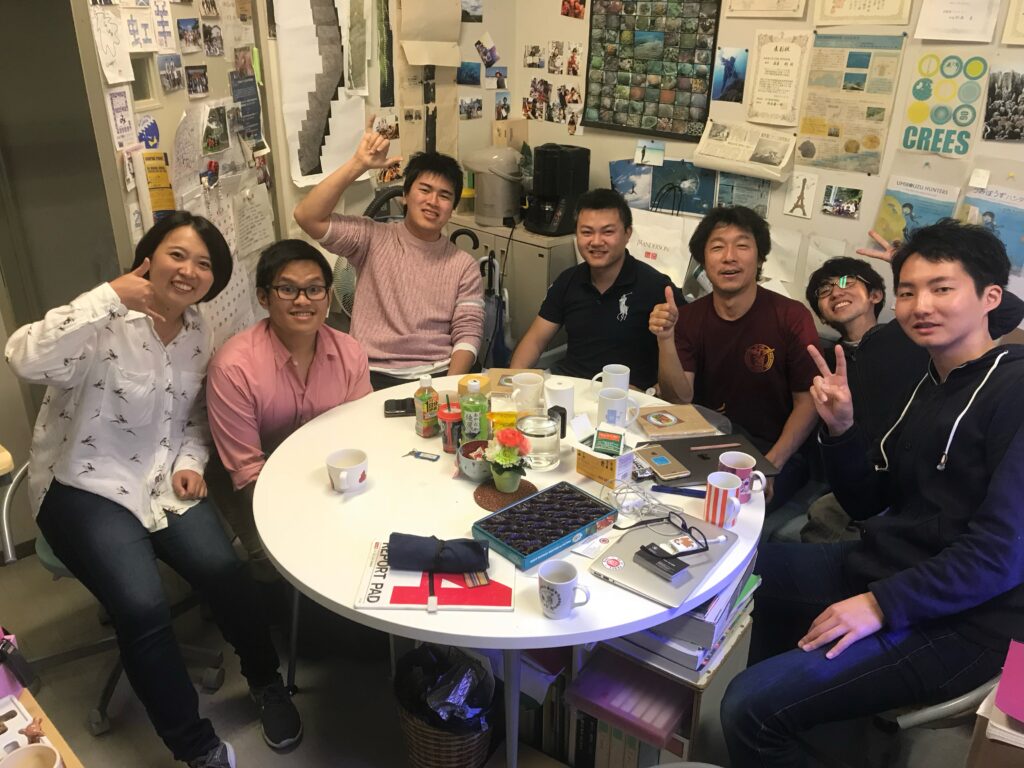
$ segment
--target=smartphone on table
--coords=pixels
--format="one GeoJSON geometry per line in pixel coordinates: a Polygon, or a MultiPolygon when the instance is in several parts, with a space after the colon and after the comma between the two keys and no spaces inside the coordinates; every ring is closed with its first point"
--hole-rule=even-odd
{"type": "Polygon", "coordinates": [[[398,399],[389,399],[384,402],[384,413],[385,417],[415,416],[415,401],[413,397],[398,399]]]}
{"type": "Polygon", "coordinates": [[[666,451],[660,444],[650,444],[636,449],[636,454],[648,464],[655,475],[661,480],[673,480],[688,477],[692,473],[677,459],[666,451]]]}

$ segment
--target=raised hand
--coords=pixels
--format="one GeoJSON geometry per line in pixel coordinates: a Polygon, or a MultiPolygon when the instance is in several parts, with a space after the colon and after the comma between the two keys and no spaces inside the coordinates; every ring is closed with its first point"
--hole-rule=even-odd
{"type": "Polygon", "coordinates": [[[813,344],[806,347],[821,374],[813,379],[810,391],[811,396],[817,411],[833,436],[840,436],[853,425],[854,415],[852,396],[848,383],[845,354],[841,345],[836,345],[836,371],[832,372],[821,354],[813,344]]]}
{"type": "Polygon", "coordinates": [[[855,252],[859,255],[878,259],[890,263],[899,243],[891,243],[884,238],[876,231],[872,229],[868,233],[873,240],[881,246],[881,249],[866,248],[858,248],[855,252]]]}
{"type": "Polygon", "coordinates": [[[835,645],[825,654],[828,659],[834,659],[853,643],[878,631],[883,625],[884,615],[874,595],[869,591],[831,605],[815,619],[805,636],[798,641],[798,646],[805,651],[810,651],[837,639],[835,645]]]}
{"type": "Polygon", "coordinates": [[[172,475],[172,488],[175,494],[179,499],[186,500],[206,498],[207,494],[207,486],[203,476],[192,470],[180,470],[172,475]]]}
{"type": "Polygon", "coordinates": [[[402,159],[401,157],[388,158],[388,153],[390,146],[390,140],[384,137],[373,128],[376,115],[371,115],[368,120],[366,130],[355,152],[355,159],[366,168],[382,168],[400,163],[402,159]]]}
{"type": "Polygon", "coordinates": [[[150,260],[147,256],[137,268],[121,276],[110,282],[110,286],[114,289],[122,303],[128,309],[144,313],[161,322],[166,322],[165,318],[154,310],[155,293],[151,282],[144,276],[150,271],[150,260]]]}
{"type": "Polygon", "coordinates": [[[678,311],[675,301],[674,293],[672,285],[666,285],[665,290],[666,302],[657,305],[653,308],[649,320],[649,330],[660,339],[671,339],[674,335],[674,330],[678,317],[678,311]]]}

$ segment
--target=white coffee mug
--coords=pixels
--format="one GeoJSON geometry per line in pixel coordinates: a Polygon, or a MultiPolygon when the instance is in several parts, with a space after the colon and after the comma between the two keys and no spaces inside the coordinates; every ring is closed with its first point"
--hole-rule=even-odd
{"type": "Polygon", "coordinates": [[[326,463],[332,487],[336,492],[349,492],[361,490],[365,487],[367,476],[368,457],[364,451],[357,449],[342,449],[328,455],[326,463]]]}
{"type": "Polygon", "coordinates": [[[527,372],[523,372],[513,375],[512,380],[513,389],[512,396],[519,412],[534,412],[543,409],[544,378],[538,374],[527,372]]]}
{"type": "Polygon", "coordinates": [[[603,367],[602,371],[592,377],[592,382],[597,383],[606,388],[615,388],[629,391],[630,371],[629,367],[619,364],[608,364],[603,367]]]}
{"type": "Polygon", "coordinates": [[[566,412],[567,423],[574,417],[574,395],[575,391],[573,381],[567,378],[558,376],[552,376],[545,381],[544,389],[548,407],[561,406],[566,412]]]}
{"type": "Polygon", "coordinates": [[[598,423],[608,423],[625,428],[632,424],[636,419],[639,413],[639,407],[636,400],[628,396],[626,390],[619,388],[604,388],[599,391],[598,406],[598,423]]]}
{"type": "Polygon", "coordinates": [[[578,577],[577,569],[571,563],[561,560],[549,560],[540,565],[538,571],[539,594],[542,608],[545,616],[552,619],[568,618],[575,607],[583,606],[590,600],[590,593],[588,588],[577,583],[578,577]],[[583,600],[576,600],[576,591],[583,592],[583,600]]]}

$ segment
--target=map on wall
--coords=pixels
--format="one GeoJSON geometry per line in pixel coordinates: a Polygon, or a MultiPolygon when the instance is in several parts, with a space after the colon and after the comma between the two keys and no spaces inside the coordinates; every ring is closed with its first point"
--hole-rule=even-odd
{"type": "Polygon", "coordinates": [[[714,60],[721,2],[623,2],[619,0],[594,0],[590,20],[590,41],[583,125],[698,142],[708,117],[710,83],[714,60]]]}

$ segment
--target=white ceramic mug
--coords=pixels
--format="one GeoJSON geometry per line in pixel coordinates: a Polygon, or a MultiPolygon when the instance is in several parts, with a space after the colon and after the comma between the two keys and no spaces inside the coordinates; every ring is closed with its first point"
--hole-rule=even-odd
{"type": "Polygon", "coordinates": [[[704,510],[704,519],[708,522],[721,528],[731,528],[735,523],[739,513],[740,505],[738,495],[741,484],[740,478],[730,472],[720,471],[708,473],[704,510]]]}
{"type": "Polygon", "coordinates": [[[513,375],[512,380],[513,391],[512,397],[520,413],[527,412],[535,412],[543,409],[544,378],[538,374],[527,372],[523,372],[513,375]]]}
{"type": "Polygon", "coordinates": [[[349,492],[361,490],[365,487],[367,476],[368,457],[364,451],[357,449],[342,449],[328,455],[326,463],[332,487],[336,492],[349,492]]]}
{"type": "Polygon", "coordinates": [[[50,744],[40,742],[21,746],[0,759],[0,767],[5,768],[62,768],[64,764],[58,751],[50,744]]]}
{"type": "Polygon", "coordinates": [[[549,407],[556,406],[562,407],[566,412],[567,423],[574,417],[574,385],[571,379],[558,376],[552,376],[547,379],[544,385],[545,396],[549,407]]]}
{"type": "Polygon", "coordinates": [[[539,594],[542,608],[545,616],[551,619],[561,619],[569,617],[574,608],[585,605],[590,599],[589,588],[578,584],[578,571],[571,563],[561,560],[548,560],[540,565],[538,571],[539,594]],[[583,592],[583,600],[576,600],[576,591],[583,592]]]}
{"type": "Polygon", "coordinates": [[[725,451],[719,457],[719,470],[736,475],[742,481],[737,495],[741,504],[751,501],[752,491],[763,492],[767,483],[765,475],[761,472],[755,469],[756,459],[748,454],[737,451],[725,451]],[[759,483],[759,487],[752,488],[755,478],[759,483]]]}
{"type": "Polygon", "coordinates": [[[630,371],[629,367],[619,364],[608,364],[603,367],[602,371],[592,377],[592,382],[597,383],[606,388],[615,388],[628,391],[630,380],[630,371]]]}
{"type": "Polygon", "coordinates": [[[637,401],[627,395],[627,391],[620,388],[609,388],[600,389],[598,401],[598,423],[608,423],[625,428],[632,424],[636,419],[639,413],[639,407],[637,401]]]}

